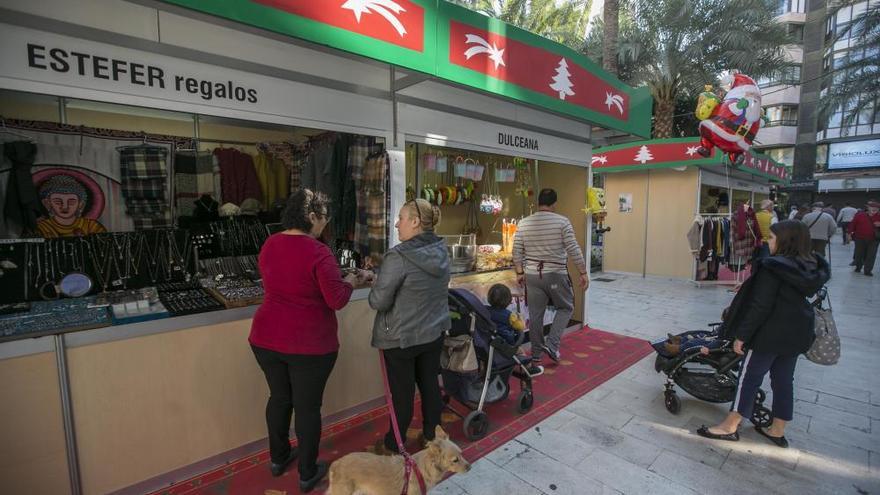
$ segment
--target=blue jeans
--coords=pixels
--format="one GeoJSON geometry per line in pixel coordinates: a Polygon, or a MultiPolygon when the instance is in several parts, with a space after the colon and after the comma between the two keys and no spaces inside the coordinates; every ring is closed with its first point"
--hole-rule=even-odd
{"type": "Polygon", "coordinates": [[[774,354],[759,353],[752,350],[748,350],[743,361],[738,388],[730,411],[737,411],[743,418],[750,419],[753,413],[757,391],[769,370],[773,395],[772,413],[774,418],[790,422],[793,418],[793,380],[797,357],[782,356],[774,354]]]}

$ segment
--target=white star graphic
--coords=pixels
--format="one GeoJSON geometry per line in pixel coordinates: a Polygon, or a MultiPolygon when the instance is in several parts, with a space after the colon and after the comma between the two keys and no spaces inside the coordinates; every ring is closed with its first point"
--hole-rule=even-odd
{"type": "Polygon", "coordinates": [[[354,14],[358,23],[360,23],[363,14],[377,13],[384,18],[391,24],[402,38],[407,33],[406,28],[397,16],[407,11],[393,0],[347,0],[340,8],[351,10],[354,14]]]}
{"type": "Polygon", "coordinates": [[[464,54],[467,60],[478,54],[486,54],[490,60],[494,62],[496,71],[499,66],[506,66],[503,57],[505,49],[503,48],[499,48],[495,43],[489,44],[489,42],[480,36],[472,34],[466,34],[466,44],[473,44],[477,45],[469,48],[464,54]]]}
{"type": "Polygon", "coordinates": [[[591,159],[591,164],[595,163],[599,163],[603,164],[607,163],[607,156],[603,155],[598,155],[600,156],[593,156],[591,159]]]}
{"type": "Polygon", "coordinates": [[[619,113],[622,115],[624,111],[623,106],[624,100],[622,96],[615,94],[611,92],[606,92],[606,98],[605,103],[609,110],[614,106],[618,109],[619,113]]]}
{"type": "Polygon", "coordinates": [[[698,153],[699,146],[689,146],[687,149],[686,154],[689,156],[693,156],[698,153]]]}

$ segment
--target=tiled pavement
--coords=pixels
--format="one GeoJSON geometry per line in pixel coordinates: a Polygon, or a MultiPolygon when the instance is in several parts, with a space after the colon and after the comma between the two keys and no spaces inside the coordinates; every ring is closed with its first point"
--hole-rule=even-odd
{"type": "MultiPolygon", "coordinates": [[[[741,427],[742,440],[738,443],[709,441],[693,434],[701,424],[714,424],[726,414],[726,406],[703,403],[681,392],[682,411],[677,417],[664,410],[662,393],[663,377],[653,371],[653,355],[645,359],[479,461],[468,474],[453,476],[431,493],[456,495],[609,494],[707,494],[788,493],[880,494],[880,330],[880,281],[850,272],[851,246],[842,247],[838,236],[832,250],[833,277],[829,285],[835,316],[842,338],[842,360],[836,367],[822,367],[801,359],[797,367],[795,417],[786,434],[793,447],[785,451],[770,444],[747,426],[741,427]]],[[[591,327],[652,340],[668,332],[702,328],[716,320],[733,295],[722,287],[699,288],[686,281],[612,274],[613,282],[594,282],[591,291],[591,327]]]]}

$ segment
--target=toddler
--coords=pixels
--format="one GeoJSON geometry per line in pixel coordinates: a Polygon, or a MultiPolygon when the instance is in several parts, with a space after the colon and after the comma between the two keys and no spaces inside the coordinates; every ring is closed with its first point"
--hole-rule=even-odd
{"type": "Polygon", "coordinates": [[[516,313],[511,312],[507,309],[512,301],[512,295],[510,289],[506,286],[502,284],[495,284],[489,289],[488,296],[489,305],[487,307],[490,313],[492,321],[495,323],[498,333],[508,344],[515,345],[518,339],[517,332],[523,332],[525,329],[525,323],[521,317],[516,313]]]}

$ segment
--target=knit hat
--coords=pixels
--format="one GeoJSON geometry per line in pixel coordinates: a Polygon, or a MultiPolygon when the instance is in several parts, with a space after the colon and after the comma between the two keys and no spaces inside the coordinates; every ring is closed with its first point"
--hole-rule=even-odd
{"type": "Polygon", "coordinates": [[[261,208],[260,202],[253,198],[248,198],[241,203],[240,210],[240,215],[249,215],[256,216],[259,212],[261,208]]]}

